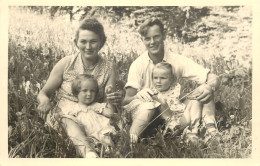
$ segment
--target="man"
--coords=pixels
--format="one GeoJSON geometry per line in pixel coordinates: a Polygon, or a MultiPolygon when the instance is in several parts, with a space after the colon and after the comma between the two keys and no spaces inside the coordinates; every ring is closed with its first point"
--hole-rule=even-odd
{"type": "MultiPolygon", "coordinates": [[[[149,19],[144,22],[140,27],[139,32],[142,36],[142,40],[147,50],[147,51],[140,56],[131,64],[128,76],[126,87],[126,95],[124,99],[124,105],[128,104],[134,99],[138,98],[144,101],[153,101],[152,96],[156,94],[149,88],[152,88],[152,78],[151,74],[154,66],[158,63],[164,61],[170,63],[175,70],[175,72],[177,79],[182,78],[186,78],[190,80],[195,81],[200,84],[189,97],[189,99],[199,101],[202,105],[201,110],[205,116],[204,120],[208,129],[208,131],[212,133],[216,131],[215,110],[215,105],[213,99],[213,93],[219,86],[220,82],[217,76],[213,74],[208,70],[197,64],[191,60],[185,57],[171,53],[164,47],[164,42],[166,35],[164,31],[164,26],[159,19],[149,19]]],[[[140,128],[138,131],[133,131],[133,129],[137,124],[134,120],[130,130],[130,134],[134,132],[137,134],[133,137],[139,137],[142,131],[140,128]]],[[[149,110],[141,111],[143,115],[147,114],[147,117],[151,117],[151,113],[154,113],[149,110]]],[[[188,106],[193,107],[192,102],[186,100],[184,103],[188,106]]],[[[142,119],[142,121],[147,121],[143,125],[147,124],[152,119],[142,119]]],[[[138,123],[141,123],[140,119],[138,123]]],[[[135,140],[138,138],[134,138],[135,140]]]]}

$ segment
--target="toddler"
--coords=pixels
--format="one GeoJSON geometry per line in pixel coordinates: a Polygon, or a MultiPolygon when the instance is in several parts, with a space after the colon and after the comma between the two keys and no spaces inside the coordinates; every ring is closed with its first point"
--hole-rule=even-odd
{"type": "Polygon", "coordinates": [[[188,135],[187,135],[191,141],[197,138],[199,123],[201,116],[202,105],[199,101],[191,100],[187,106],[179,101],[181,86],[177,83],[177,79],[174,75],[174,70],[170,64],[165,62],[160,63],[156,64],[152,72],[152,80],[153,86],[152,90],[157,94],[151,97],[155,100],[149,102],[141,100],[137,96],[127,105],[125,107],[126,110],[131,113],[132,119],[133,121],[130,130],[130,135],[132,143],[137,142],[138,138],[149,123],[152,119],[155,111],[159,109],[160,117],[166,121],[166,127],[174,131],[179,127],[184,128],[190,124],[190,131],[188,135]]]}
{"type": "MultiPolygon", "coordinates": [[[[96,79],[94,79],[92,75],[84,74],[80,74],[82,75],[78,75],[72,83],[72,92],[74,96],[78,98],[78,103],[74,105],[73,104],[70,108],[66,108],[67,112],[63,117],[66,117],[74,121],[84,130],[87,137],[92,137],[96,139],[100,142],[107,147],[109,146],[113,146],[113,143],[109,134],[111,133],[115,133],[115,128],[110,125],[110,121],[109,117],[115,112],[115,107],[108,103],[97,103],[96,98],[98,91],[98,84],[96,79]]],[[[89,147],[86,147],[86,153],[86,157],[98,157],[95,151],[89,147]]],[[[77,138],[77,134],[75,132],[75,138],[77,138]]]]}

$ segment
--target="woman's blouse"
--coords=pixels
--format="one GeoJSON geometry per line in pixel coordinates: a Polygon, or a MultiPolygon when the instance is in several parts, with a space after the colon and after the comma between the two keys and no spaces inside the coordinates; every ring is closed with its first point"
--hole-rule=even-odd
{"type": "MultiPolygon", "coordinates": [[[[77,102],[77,98],[72,94],[71,86],[72,82],[76,77],[77,75],[86,73],[84,67],[82,59],[80,53],[76,54],[78,55],[64,57],[69,59],[67,64],[65,67],[63,75],[63,81],[60,90],[59,96],[61,100],[67,100],[77,102]]],[[[96,102],[103,102],[105,97],[104,93],[106,84],[108,81],[111,75],[112,66],[113,66],[112,62],[107,61],[105,60],[100,56],[98,56],[98,61],[96,66],[92,72],[91,74],[97,79],[99,91],[98,92],[97,98],[96,102]]]]}

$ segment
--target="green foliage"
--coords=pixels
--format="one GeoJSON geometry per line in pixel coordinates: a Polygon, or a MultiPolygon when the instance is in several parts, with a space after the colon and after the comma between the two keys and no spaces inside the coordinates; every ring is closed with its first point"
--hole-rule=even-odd
{"type": "MultiPolygon", "coordinates": [[[[215,94],[217,123],[222,136],[222,141],[218,145],[201,143],[199,148],[195,148],[185,143],[181,137],[170,134],[163,135],[163,126],[154,129],[154,132],[143,139],[132,149],[129,143],[128,124],[123,122],[124,128],[120,129],[119,133],[114,139],[117,143],[115,147],[110,154],[103,154],[102,148],[98,147],[103,157],[114,157],[125,158],[130,157],[141,158],[243,158],[250,157],[252,148],[251,131],[252,107],[252,59],[251,55],[252,49],[252,18],[251,9],[247,7],[173,7],[62,7],[54,8],[44,7],[10,7],[9,20],[8,77],[8,93],[9,157],[76,157],[75,150],[71,143],[64,133],[58,133],[44,124],[35,112],[37,106],[36,95],[44,85],[53,67],[62,57],[75,54],[77,49],[74,45],[73,40],[76,24],[67,13],[72,11],[74,20],[79,15],[78,19],[87,16],[96,16],[104,26],[107,37],[107,42],[100,52],[103,57],[116,63],[118,67],[119,78],[123,85],[126,81],[128,70],[133,60],[137,58],[145,49],[137,32],[138,24],[151,16],[157,16],[165,22],[169,35],[165,42],[168,48],[177,53],[191,58],[198,63],[209,69],[214,73],[220,76],[222,82],[220,88],[215,94]],[[52,9],[54,14],[49,15],[52,9]]],[[[197,85],[182,79],[183,91],[187,93],[194,89],[197,85]]],[[[116,118],[122,122],[123,117],[116,118]]],[[[55,94],[51,100],[55,101],[55,94]]]]}

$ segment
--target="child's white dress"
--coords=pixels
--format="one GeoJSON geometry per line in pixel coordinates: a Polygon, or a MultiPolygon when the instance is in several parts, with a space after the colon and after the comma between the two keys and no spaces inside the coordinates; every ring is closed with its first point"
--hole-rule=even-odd
{"type": "Polygon", "coordinates": [[[61,118],[65,117],[70,119],[77,123],[85,132],[87,136],[93,137],[102,142],[102,139],[106,134],[111,133],[115,133],[115,128],[111,125],[110,124],[110,119],[106,117],[101,114],[102,113],[104,109],[108,109],[110,108],[106,108],[106,103],[97,103],[97,102],[92,104],[87,106],[88,105],[79,104],[79,103],[68,105],[65,107],[63,107],[63,112],[59,114],[61,118]]]}
{"type": "Polygon", "coordinates": [[[180,84],[176,84],[176,86],[171,86],[169,90],[164,92],[159,92],[158,94],[158,98],[165,101],[166,101],[167,105],[168,104],[170,111],[171,109],[172,115],[169,119],[165,119],[167,122],[167,127],[173,130],[176,126],[180,125],[180,120],[183,115],[184,111],[186,107],[186,105],[180,102],[179,99],[180,94],[181,90],[181,88],[180,84]]]}
{"type": "MultiPolygon", "coordinates": [[[[170,118],[171,122],[169,127],[173,127],[174,128],[175,126],[180,124],[180,119],[184,112],[185,106],[186,108],[185,104],[181,103],[179,100],[179,99],[181,88],[180,84],[173,84],[170,88],[170,89],[164,92],[158,92],[158,98],[164,101],[166,101],[171,110],[173,114],[171,115],[174,115],[170,118]]],[[[138,112],[143,110],[144,109],[153,109],[157,108],[161,105],[158,101],[146,102],[143,101],[139,99],[133,99],[128,105],[124,106],[125,110],[129,113],[131,114],[132,119],[133,119],[137,118],[138,114],[138,112]]],[[[169,120],[169,119],[165,119],[165,120],[169,120]]]]}

